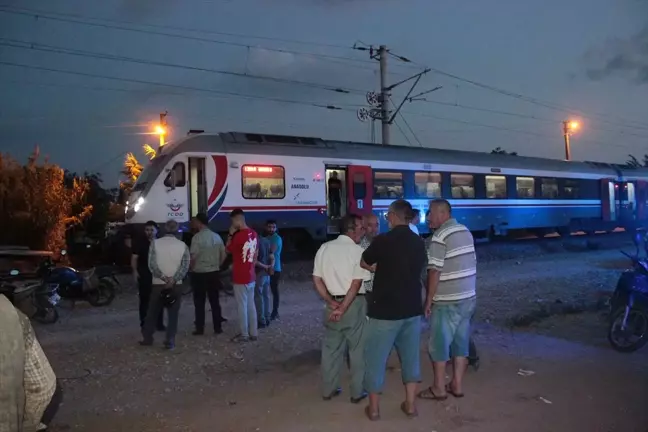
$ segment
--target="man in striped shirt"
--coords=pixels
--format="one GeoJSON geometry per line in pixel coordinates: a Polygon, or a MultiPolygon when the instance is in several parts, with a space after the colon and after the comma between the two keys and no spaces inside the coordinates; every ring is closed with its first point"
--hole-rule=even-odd
{"type": "Polygon", "coordinates": [[[423,399],[442,400],[447,399],[448,394],[458,398],[463,396],[463,378],[468,362],[470,338],[470,323],[476,307],[476,259],[473,236],[467,227],[457,222],[452,216],[450,203],[442,199],[437,199],[430,202],[428,221],[430,228],[434,230],[428,249],[428,279],[425,315],[429,318],[431,327],[428,350],[434,371],[434,384],[419,394],[423,399]],[[451,356],[453,361],[453,378],[446,386],[445,379],[445,367],[451,356]]]}

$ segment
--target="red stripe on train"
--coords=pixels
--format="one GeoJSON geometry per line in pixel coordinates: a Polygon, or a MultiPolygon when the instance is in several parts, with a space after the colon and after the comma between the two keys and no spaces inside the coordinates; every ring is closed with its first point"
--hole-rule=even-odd
{"type": "Polygon", "coordinates": [[[239,208],[243,210],[292,210],[296,209],[303,210],[317,210],[325,208],[324,206],[300,205],[296,205],[294,206],[224,206],[220,209],[224,211],[230,210],[229,211],[239,208]]]}

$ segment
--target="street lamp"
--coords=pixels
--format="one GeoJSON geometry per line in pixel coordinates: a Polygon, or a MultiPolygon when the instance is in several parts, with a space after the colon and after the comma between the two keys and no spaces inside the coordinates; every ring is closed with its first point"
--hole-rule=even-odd
{"type": "Polygon", "coordinates": [[[580,128],[580,124],[574,120],[564,120],[563,123],[563,131],[565,147],[565,159],[570,162],[571,158],[570,137],[572,133],[576,132],[580,128]]]}
{"type": "Polygon", "coordinates": [[[165,135],[167,134],[166,121],[166,117],[169,113],[165,111],[164,113],[160,113],[160,120],[159,124],[155,127],[155,134],[159,135],[160,140],[159,143],[159,148],[161,148],[165,143],[165,135]]]}

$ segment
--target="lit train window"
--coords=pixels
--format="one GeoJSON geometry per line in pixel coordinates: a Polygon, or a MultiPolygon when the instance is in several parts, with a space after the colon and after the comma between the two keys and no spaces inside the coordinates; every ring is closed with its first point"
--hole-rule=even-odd
{"type": "Polygon", "coordinates": [[[441,173],[423,172],[415,172],[415,191],[417,197],[436,198],[441,196],[441,173]]]}
{"type": "Polygon", "coordinates": [[[377,199],[394,199],[403,198],[403,175],[399,172],[386,172],[376,171],[374,174],[374,197],[377,199]]]}
{"type": "Polygon", "coordinates": [[[242,196],[246,199],[281,199],[285,197],[285,170],[283,166],[251,165],[244,165],[241,167],[242,181],[242,196]]]}
{"type": "Polygon", "coordinates": [[[507,197],[506,178],[505,176],[491,176],[487,175],[485,178],[486,184],[486,198],[499,199],[504,199],[507,197]]]}
{"type": "Polygon", "coordinates": [[[457,199],[474,199],[475,197],[474,176],[469,174],[451,174],[451,186],[452,198],[457,199]]]}
{"type": "Polygon", "coordinates": [[[516,177],[516,189],[518,198],[534,198],[535,194],[535,179],[532,177],[516,177]]]}
{"type": "Polygon", "coordinates": [[[580,198],[580,190],[578,182],[575,180],[565,180],[562,192],[562,197],[568,199],[576,199],[580,198]]]}
{"type": "Polygon", "coordinates": [[[541,192],[542,198],[549,199],[554,199],[558,198],[558,186],[557,179],[553,178],[541,178],[541,192]]]}

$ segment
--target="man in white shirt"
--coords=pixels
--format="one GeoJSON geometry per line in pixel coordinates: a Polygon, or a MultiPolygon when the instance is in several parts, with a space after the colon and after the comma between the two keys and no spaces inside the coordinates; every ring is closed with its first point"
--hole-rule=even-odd
{"type": "Polygon", "coordinates": [[[190,258],[190,252],[185,243],[175,237],[179,226],[176,221],[170,220],[165,225],[165,236],[153,241],[150,247],[148,264],[153,277],[153,288],[145,323],[142,331],[143,341],[139,343],[144,346],[149,346],[153,344],[153,336],[158,316],[163,307],[168,306],[168,322],[164,346],[168,349],[174,349],[182,294],[179,286],[189,270],[190,258]],[[174,300],[170,305],[164,303],[169,299],[174,300]]]}
{"type": "Polygon", "coordinates": [[[355,297],[365,295],[363,282],[370,279],[370,273],[360,267],[361,258],[363,250],[358,244],[365,233],[361,217],[354,215],[347,215],[341,221],[341,234],[336,240],[330,241],[321,246],[315,258],[313,274],[314,283],[318,293],[326,303],[324,318],[325,334],[323,339],[321,367],[322,375],[322,393],[324,400],[329,400],[341,393],[339,385],[341,371],[347,349],[349,353],[351,374],[350,387],[351,392],[350,399],[352,403],[358,403],[368,395],[363,389],[364,369],[364,354],[363,332],[366,319],[366,301],[355,297]]]}
{"type": "Polygon", "coordinates": [[[412,219],[409,224],[409,227],[415,234],[420,235],[417,225],[420,223],[420,210],[418,209],[413,209],[413,215],[412,219]]]}

